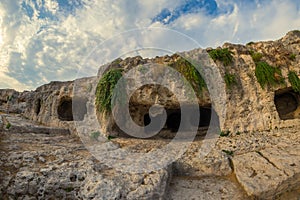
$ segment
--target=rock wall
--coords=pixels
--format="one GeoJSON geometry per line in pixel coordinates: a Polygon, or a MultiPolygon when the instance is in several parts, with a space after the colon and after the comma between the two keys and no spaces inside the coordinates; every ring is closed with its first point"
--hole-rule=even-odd
{"type": "MultiPolygon", "coordinates": [[[[232,44],[226,43],[221,48],[227,48],[233,52],[233,63],[228,66],[224,66],[221,61],[216,60],[216,65],[223,79],[226,73],[234,75],[237,83],[230,88],[226,89],[225,102],[219,101],[216,106],[226,106],[226,115],[221,115],[220,110],[216,108],[218,115],[224,120],[220,128],[225,131],[229,130],[233,134],[240,132],[247,132],[278,129],[281,128],[295,126],[300,124],[300,98],[299,93],[294,92],[288,79],[288,73],[294,70],[299,77],[300,71],[299,53],[300,47],[300,31],[292,31],[282,38],[276,41],[258,42],[245,45],[232,44]],[[261,54],[261,60],[281,70],[284,80],[284,84],[262,88],[257,79],[255,73],[256,64],[252,57],[253,52],[261,54]]],[[[166,90],[162,87],[158,88],[155,86],[147,86],[137,89],[131,98],[132,106],[131,110],[133,118],[136,123],[143,125],[143,117],[148,111],[150,106],[157,102],[163,105],[168,109],[179,109],[179,105],[175,95],[166,90]]],[[[122,59],[118,59],[108,65],[104,66],[106,69],[119,68],[123,68],[126,75],[132,68],[142,69],[142,67],[150,63],[154,63],[169,66],[176,62],[181,57],[176,54],[171,56],[158,57],[151,59],[143,59],[140,57],[122,59]]],[[[199,106],[206,106],[211,107],[214,103],[211,99],[212,95],[206,90],[203,95],[199,99],[199,106]]],[[[197,49],[180,54],[185,58],[197,60],[197,56],[202,55],[202,51],[197,49]]],[[[134,79],[135,83],[146,80],[137,73],[134,79]]],[[[98,76],[103,73],[102,68],[100,68],[98,76]]],[[[176,88],[183,93],[187,92],[180,88],[176,88]]],[[[222,86],[221,80],[217,85],[222,86]]],[[[113,127],[112,122],[109,126],[113,127]]],[[[129,83],[131,86],[135,84],[129,83]]]]}
{"type": "MultiPolygon", "coordinates": [[[[216,94],[210,94],[211,90],[205,90],[198,100],[198,106],[215,110],[218,116],[222,119],[221,130],[230,130],[232,134],[260,130],[270,130],[293,126],[300,124],[300,94],[293,91],[287,77],[289,72],[293,69],[299,77],[300,71],[300,31],[292,31],[282,38],[276,41],[258,42],[242,45],[225,43],[221,48],[227,48],[233,52],[234,63],[225,67],[222,62],[209,60],[210,65],[219,70],[222,77],[227,73],[234,74],[237,83],[230,88],[225,89],[225,94],[218,93],[220,98],[216,97],[216,94]],[[262,56],[261,60],[280,69],[285,80],[285,84],[262,88],[258,82],[255,73],[255,63],[251,57],[251,52],[259,52],[262,56]],[[226,113],[222,113],[219,107],[226,107],[226,113]],[[213,100],[213,95],[217,102],[213,100]]],[[[85,114],[94,109],[93,102],[87,99],[94,91],[100,76],[109,69],[116,68],[124,68],[124,74],[133,71],[130,85],[133,89],[148,77],[146,66],[152,64],[169,66],[181,59],[179,54],[192,59],[204,54],[201,49],[196,49],[191,51],[168,56],[156,57],[151,59],[147,58],[137,57],[116,60],[99,68],[98,77],[85,78],[67,82],[52,82],[42,86],[33,91],[20,93],[13,90],[0,90],[0,108],[2,112],[10,112],[21,113],[28,118],[49,126],[68,127],[75,121],[83,119],[85,114]],[[74,114],[72,107],[74,101],[79,102],[82,108],[74,114]],[[74,85],[77,91],[74,93],[74,85]]],[[[170,110],[179,110],[178,98],[182,98],[185,103],[189,104],[187,92],[182,86],[178,87],[171,84],[174,93],[164,87],[159,87],[149,84],[148,86],[136,88],[130,100],[130,112],[134,122],[140,125],[145,125],[145,118],[151,105],[158,102],[170,110]]],[[[111,116],[104,116],[98,112],[104,134],[112,131],[117,130],[115,123],[111,116]]],[[[224,84],[224,80],[218,80],[215,86],[224,84]]]]}
{"type": "MultiPolygon", "coordinates": [[[[238,81],[238,85],[233,89],[227,91],[227,114],[225,126],[228,129],[235,132],[240,131],[270,130],[278,128],[293,126],[300,123],[299,116],[295,116],[287,120],[281,120],[275,104],[276,95],[292,91],[291,86],[288,80],[288,73],[292,70],[296,72],[299,77],[300,71],[300,59],[299,55],[300,49],[300,34],[298,31],[288,32],[286,36],[279,40],[275,41],[251,43],[247,46],[228,44],[224,44],[223,48],[228,48],[234,52],[234,63],[228,70],[232,73],[237,75],[238,81]],[[285,84],[272,87],[268,87],[262,89],[255,76],[255,64],[251,56],[251,51],[259,52],[263,55],[262,60],[273,66],[278,67],[282,72],[282,74],[285,79],[285,84]],[[291,58],[293,54],[295,57],[291,58]]],[[[295,97],[296,99],[294,103],[297,108],[290,112],[293,112],[299,108],[299,93],[295,93],[295,97]]],[[[226,69],[219,63],[217,63],[224,74],[226,69]]],[[[288,101],[282,101],[288,105],[288,101]]]]}

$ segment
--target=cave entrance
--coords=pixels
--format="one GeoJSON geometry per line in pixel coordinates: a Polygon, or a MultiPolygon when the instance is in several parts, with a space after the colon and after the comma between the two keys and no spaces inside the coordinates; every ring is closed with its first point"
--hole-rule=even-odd
{"type": "Polygon", "coordinates": [[[278,113],[281,120],[286,120],[291,119],[300,118],[299,114],[300,108],[299,101],[300,103],[300,95],[292,90],[293,89],[288,89],[284,90],[280,90],[275,92],[274,102],[278,113]]]}
{"type": "MultiPolygon", "coordinates": [[[[200,113],[199,120],[195,121],[195,115],[196,113],[191,112],[189,118],[190,119],[182,119],[181,114],[181,110],[179,109],[166,109],[167,115],[167,119],[163,129],[163,131],[176,132],[178,131],[182,120],[185,120],[185,123],[186,127],[182,127],[183,132],[184,131],[189,131],[191,126],[192,127],[198,127],[199,130],[205,130],[209,127],[212,116],[212,110],[211,106],[206,106],[208,107],[200,107],[199,109],[200,113]]],[[[150,125],[151,121],[151,117],[150,119],[149,113],[145,113],[143,121],[144,121],[144,126],[150,125]]]]}
{"type": "Polygon", "coordinates": [[[73,121],[72,103],[72,98],[68,97],[65,97],[61,99],[57,110],[58,116],[59,119],[63,121],[73,121]]]}
{"type": "Polygon", "coordinates": [[[36,115],[40,115],[39,114],[41,110],[41,99],[37,99],[35,103],[35,107],[34,110],[36,115]]]}

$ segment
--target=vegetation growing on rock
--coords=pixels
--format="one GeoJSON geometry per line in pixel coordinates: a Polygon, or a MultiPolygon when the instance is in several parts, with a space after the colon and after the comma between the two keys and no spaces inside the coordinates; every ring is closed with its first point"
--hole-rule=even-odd
{"type": "Polygon", "coordinates": [[[10,129],[11,128],[11,124],[9,123],[6,124],[6,129],[10,129]]]}
{"type": "Polygon", "coordinates": [[[264,89],[266,85],[271,86],[279,85],[284,83],[284,79],[282,76],[281,70],[268,64],[268,63],[264,61],[260,61],[256,63],[255,74],[258,81],[262,88],[264,89]]]}
{"type": "Polygon", "coordinates": [[[226,72],[224,76],[224,78],[226,85],[228,89],[233,89],[231,88],[235,85],[237,85],[236,75],[234,74],[233,74],[226,72]]]}
{"type": "Polygon", "coordinates": [[[296,59],[296,54],[290,54],[290,57],[289,55],[290,60],[295,61],[296,59]]]}
{"type": "Polygon", "coordinates": [[[254,62],[256,63],[260,61],[261,61],[261,60],[263,56],[262,54],[258,52],[250,51],[251,56],[254,62]]]}
{"type": "Polygon", "coordinates": [[[94,132],[93,131],[90,135],[91,139],[96,140],[98,140],[99,135],[100,137],[100,132],[98,131],[94,132]]]}
{"type": "Polygon", "coordinates": [[[232,57],[233,52],[232,52],[227,48],[223,48],[225,49],[215,49],[211,50],[208,52],[211,58],[215,61],[217,61],[217,60],[221,62],[224,66],[227,66],[233,63],[233,55],[232,57]]]}
{"type": "Polygon", "coordinates": [[[111,110],[111,103],[113,96],[113,92],[117,83],[122,76],[122,69],[111,69],[103,75],[98,84],[96,90],[96,102],[95,102],[97,110],[101,112],[110,112],[111,110]]]}
{"type": "Polygon", "coordinates": [[[288,75],[288,77],[289,81],[292,86],[292,87],[295,92],[299,92],[300,94],[300,80],[295,71],[290,71],[288,75]]]}
{"type": "Polygon", "coordinates": [[[175,69],[187,79],[192,86],[194,90],[198,95],[202,95],[201,94],[206,87],[207,87],[204,79],[203,78],[194,66],[189,62],[183,58],[179,58],[178,60],[170,65],[172,67],[175,69]]]}

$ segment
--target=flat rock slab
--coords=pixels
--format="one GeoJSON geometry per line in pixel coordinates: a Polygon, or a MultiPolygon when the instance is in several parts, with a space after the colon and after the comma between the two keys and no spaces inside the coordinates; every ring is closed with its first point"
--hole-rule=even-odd
{"type": "Polygon", "coordinates": [[[244,188],[248,195],[253,197],[266,199],[271,198],[282,193],[283,192],[296,187],[299,186],[300,180],[300,145],[291,145],[293,146],[280,147],[268,148],[258,152],[252,152],[242,155],[234,156],[233,161],[234,168],[237,178],[239,182],[244,188]]]}
{"type": "Polygon", "coordinates": [[[242,190],[238,184],[225,178],[217,177],[205,177],[201,178],[181,177],[174,177],[170,184],[170,188],[167,192],[166,199],[173,200],[188,200],[192,199],[203,200],[228,199],[234,200],[247,199],[247,197],[242,190]]]}
{"type": "Polygon", "coordinates": [[[10,126],[8,130],[11,132],[22,133],[28,133],[47,134],[70,134],[69,130],[68,129],[52,127],[49,127],[36,124],[33,122],[28,120],[21,117],[9,115],[3,115],[5,118],[7,122],[7,124],[10,123],[10,126]]]}

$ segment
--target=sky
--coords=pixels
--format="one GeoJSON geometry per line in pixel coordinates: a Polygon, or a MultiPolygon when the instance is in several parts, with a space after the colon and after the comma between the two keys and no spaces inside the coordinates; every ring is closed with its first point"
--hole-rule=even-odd
{"type": "Polygon", "coordinates": [[[139,55],[147,57],[174,53],[178,51],[184,51],[196,48],[217,47],[227,42],[244,44],[251,41],[272,40],[281,38],[290,30],[300,29],[300,0],[171,0],[0,0],[0,88],[13,88],[19,91],[32,90],[41,85],[56,80],[71,80],[84,76],[94,76],[100,66],[118,57],[123,57],[139,55]]]}

